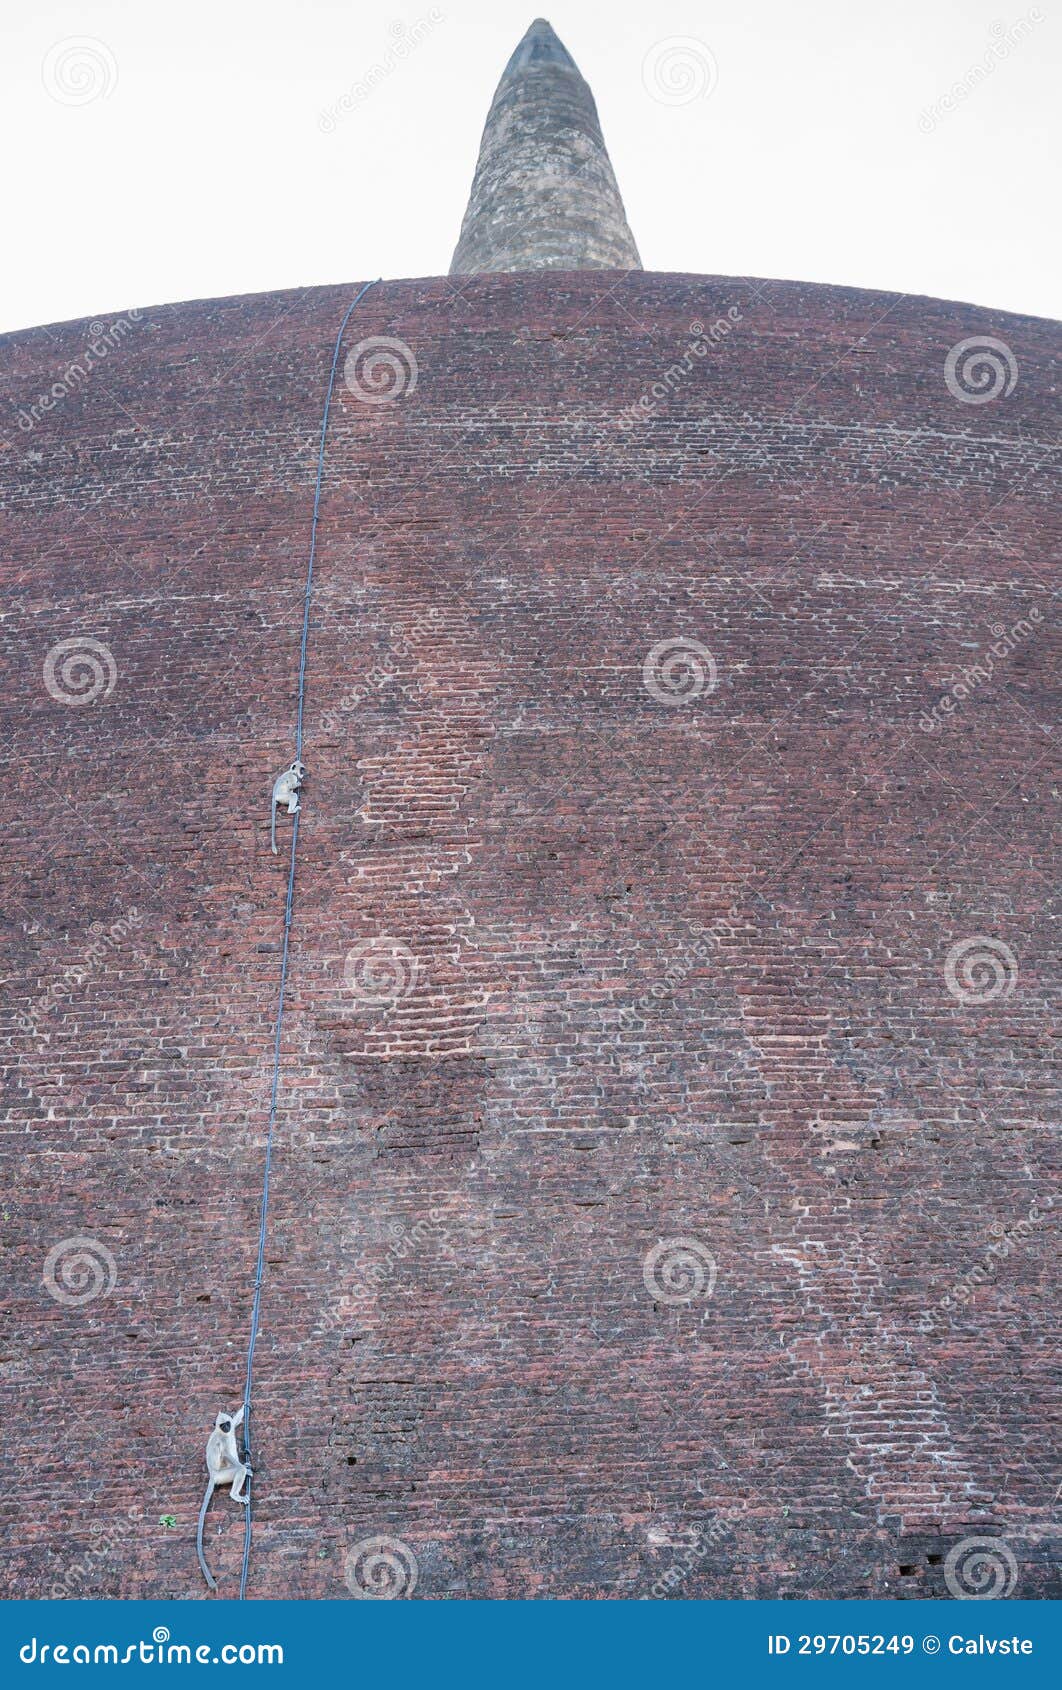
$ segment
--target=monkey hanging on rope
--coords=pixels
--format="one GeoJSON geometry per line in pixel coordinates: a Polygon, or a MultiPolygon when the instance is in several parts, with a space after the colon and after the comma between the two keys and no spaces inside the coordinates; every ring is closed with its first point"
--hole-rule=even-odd
{"type": "Polygon", "coordinates": [[[300,760],[296,759],[276,777],[272,787],[271,808],[271,845],[273,854],[277,854],[276,833],[276,818],[278,807],[286,803],[288,815],[296,815],[300,809],[299,791],[305,776],[305,766],[300,760]]]}
{"type": "Polygon", "coordinates": [[[206,1446],[207,1483],[199,1515],[197,1533],[197,1550],[200,1567],[209,1588],[216,1591],[217,1585],[206,1563],[203,1545],[205,1519],[213,1492],[219,1486],[231,1484],[231,1499],[249,1506],[250,1496],[245,1484],[253,1472],[245,1453],[241,1456],[235,1432],[244,1422],[244,1409],[242,1405],[235,1415],[223,1411],[219,1412],[206,1446]]]}

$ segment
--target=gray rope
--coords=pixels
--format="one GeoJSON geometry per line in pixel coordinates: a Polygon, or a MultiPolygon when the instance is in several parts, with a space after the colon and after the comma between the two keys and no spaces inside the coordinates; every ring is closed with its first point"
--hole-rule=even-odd
{"type": "MultiPolygon", "coordinates": [[[[285,909],[280,977],[274,1040],[273,1071],[263,1176],[257,1256],[243,1403],[243,1437],[249,1460],[252,1382],[262,1294],[271,1173],[281,1065],[281,1043],[288,971],[300,813],[298,809],[294,815],[285,909]]],[[[353,311],[376,281],[366,282],[348,306],[336,337],[322,418],[305,589],[297,693],[296,759],[302,759],[306,671],[312,590],[328,423],[344,333],[353,311]]],[[[251,1477],[246,1480],[245,1531],[239,1597],[245,1599],[252,1539],[251,1477]]]]}

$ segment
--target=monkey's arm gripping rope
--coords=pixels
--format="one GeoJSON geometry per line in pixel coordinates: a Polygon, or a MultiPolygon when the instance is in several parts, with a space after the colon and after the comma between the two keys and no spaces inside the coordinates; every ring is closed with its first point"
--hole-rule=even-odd
{"type": "MultiPolygon", "coordinates": [[[[274,1040],[273,1069],[263,1175],[258,1244],[243,1405],[243,1432],[245,1448],[249,1451],[253,1369],[259,1322],[267,1231],[270,1181],[279,1088],[284,1007],[287,981],[300,815],[294,813],[284,921],[281,965],[274,1040]]],[[[335,341],[321,425],[308,561],[305,585],[297,693],[296,760],[302,759],[306,669],[313,579],[328,422],[344,334],[353,311],[376,282],[365,283],[347,307],[335,341]]],[[[251,1478],[246,1479],[245,1530],[239,1597],[245,1599],[252,1537],[251,1478]]]]}

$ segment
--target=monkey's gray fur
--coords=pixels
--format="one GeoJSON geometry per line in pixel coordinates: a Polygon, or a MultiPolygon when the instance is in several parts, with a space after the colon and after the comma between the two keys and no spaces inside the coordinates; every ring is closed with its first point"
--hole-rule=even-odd
{"type": "Polygon", "coordinates": [[[250,1497],[245,1484],[253,1472],[249,1462],[240,1456],[235,1430],[244,1422],[244,1406],[234,1415],[226,1411],[219,1412],[206,1446],[207,1483],[199,1515],[197,1534],[197,1550],[200,1567],[210,1589],[216,1590],[217,1586],[206,1563],[203,1546],[204,1525],[209,1503],[215,1488],[230,1483],[232,1499],[248,1506],[250,1497]]]}
{"type": "Polygon", "coordinates": [[[276,777],[272,789],[271,816],[271,845],[273,854],[277,854],[276,833],[276,818],[278,807],[286,803],[288,813],[292,815],[298,813],[300,806],[298,793],[305,775],[305,765],[297,759],[276,777]]]}

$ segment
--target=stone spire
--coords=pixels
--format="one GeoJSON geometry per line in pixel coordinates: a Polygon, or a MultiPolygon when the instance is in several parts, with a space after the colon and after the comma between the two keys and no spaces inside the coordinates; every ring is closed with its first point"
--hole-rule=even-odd
{"type": "Polygon", "coordinates": [[[541,269],[638,269],[642,268],[604,142],[592,93],[549,23],[540,18],[532,24],[505,67],[486,121],[472,188],[450,274],[541,269]]]}

